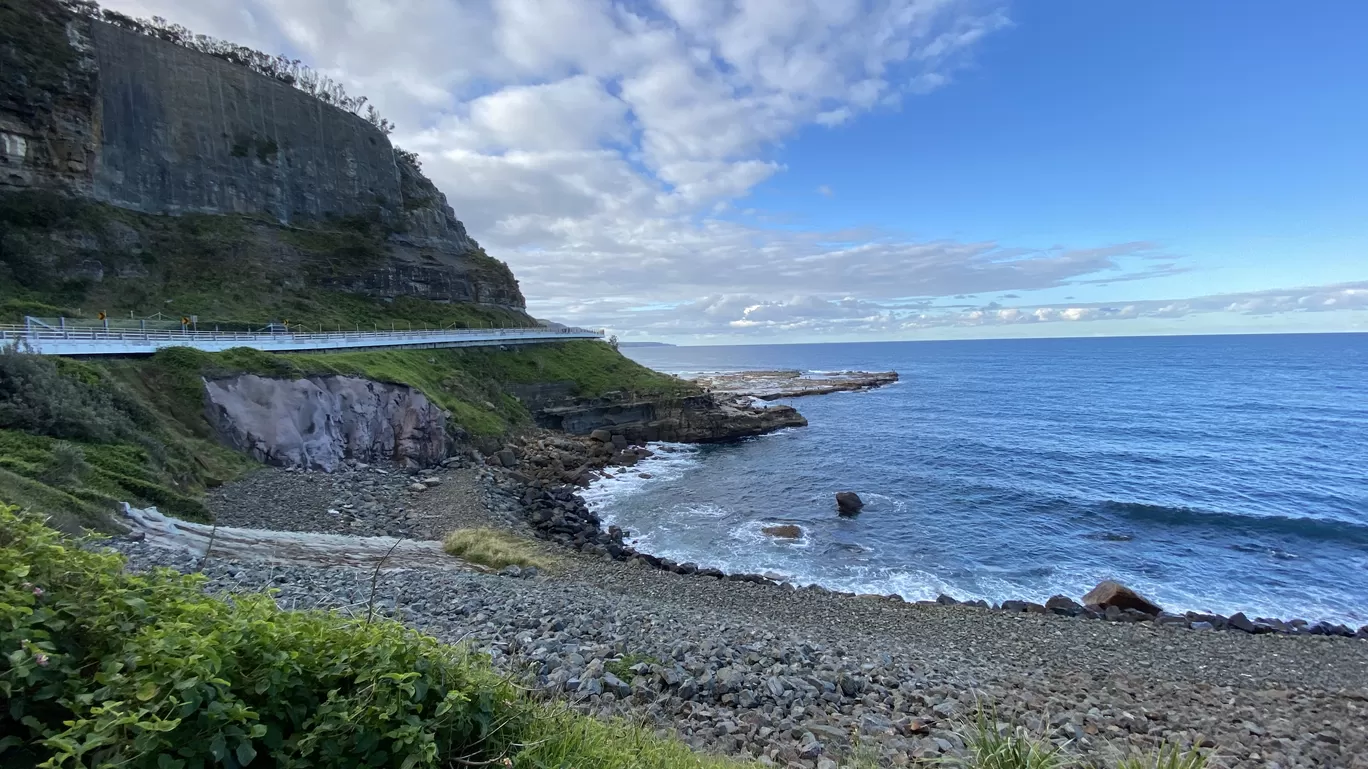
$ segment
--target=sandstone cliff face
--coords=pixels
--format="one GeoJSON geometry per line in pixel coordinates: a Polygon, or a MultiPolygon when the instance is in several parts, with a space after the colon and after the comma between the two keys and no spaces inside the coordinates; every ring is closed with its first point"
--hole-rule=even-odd
{"type": "MultiPolygon", "coordinates": [[[[286,229],[333,230],[367,221],[384,235],[383,258],[327,276],[319,285],[379,298],[413,296],[440,301],[471,302],[521,309],[526,306],[510,271],[494,269],[435,186],[396,153],[387,136],[365,120],[244,67],[106,23],[71,15],[51,0],[23,0],[0,35],[0,193],[55,189],[127,210],[157,215],[212,214],[269,218],[286,229]]],[[[268,227],[254,227],[256,237],[244,244],[254,251],[278,250],[268,227]]]]}
{"type": "Polygon", "coordinates": [[[435,465],[447,456],[446,414],[420,392],[409,387],[344,376],[313,377],[299,380],[268,379],[251,374],[205,382],[206,417],[225,443],[270,465],[332,471],[349,458],[368,462],[393,461],[414,467],[435,465]]]}

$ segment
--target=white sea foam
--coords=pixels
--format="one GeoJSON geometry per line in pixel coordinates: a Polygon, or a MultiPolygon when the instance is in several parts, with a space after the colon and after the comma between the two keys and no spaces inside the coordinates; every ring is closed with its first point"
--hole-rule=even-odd
{"type": "Polygon", "coordinates": [[[610,468],[611,475],[605,475],[597,479],[579,495],[594,512],[603,516],[613,503],[641,492],[651,483],[677,481],[698,464],[697,456],[699,448],[690,444],[660,442],[647,445],[655,454],[628,468],[610,468]]]}

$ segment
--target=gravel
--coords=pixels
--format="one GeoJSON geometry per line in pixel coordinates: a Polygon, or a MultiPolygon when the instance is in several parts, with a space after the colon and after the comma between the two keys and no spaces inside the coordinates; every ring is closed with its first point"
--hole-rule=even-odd
{"type": "MultiPolygon", "coordinates": [[[[498,667],[527,678],[544,694],[568,699],[586,713],[640,717],[702,749],[813,769],[841,760],[856,739],[891,766],[962,751],[955,727],[983,706],[1099,762],[1166,742],[1214,746],[1223,767],[1368,767],[1368,642],[1321,636],[1259,635],[920,604],[677,574],[566,551],[551,574],[532,579],[418,568],[383,573],[375,602],[383,612],[448,641],[468,640],[489,651],[498,667]]],[[[484,468],[458,467],[440,473],[438,484],[419,493],[381,478],[368,467],[352,471],[350,480],[275,471],[260,473],[215,495],[237,517],[222,524],[354,528],[317,508],[344,493],[375,496],[379,511],[398,507],[419,512],[409,530],[444,531],[447,525],[515,525],[517,505],[484,468]]],[[[370,570],[211,561],[207,568],[214,591],[278,589],[277,601],[289,608],[329,607],[364,612],[369,595],[370,570]]],[[[194,569],[194,558],[139,542],[117,541],[135,569],[157,564],[194,569]]],[[[361,527],[385,527],[384,516],[361,513],[361,527]]]]}

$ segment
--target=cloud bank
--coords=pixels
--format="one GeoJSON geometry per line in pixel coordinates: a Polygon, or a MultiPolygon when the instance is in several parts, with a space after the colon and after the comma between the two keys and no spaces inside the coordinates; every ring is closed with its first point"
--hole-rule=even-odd
{"type": "MultiPolygon", "coordinates": [[[[378,105],[399,127],[396,143],[417,152],[472,234],[515,269],[535,315],[618,330],[630,336],[805,335],[860,331],[885,335],[946,325],[1066,322],[1151,313],[1243,310],[1205,309],[1205,299],[1167,305],[937,309],[941,297],[1047,289],[1067,285],[1144,279],[1183,271],[1182,261],[1153,242],[1107,243],[1036,249],[989,242],[920,241],[881,231],[816,232],[744,207],[753,188],[784,170],[777,153],[783,142],[805,127],[837,127],[872,111],[915,107],[917,95],[952,86],[983,41],[1011,25],[1000,0],[316,0],[109,0],[109,6],[139,16],[161,15],[212,35],[300,57],[378,105]]],[[[1362,299],[1329,288],[1325,298],[1354,305],[1362,299]]],[[[1289,293],[1280,312],[1308,309],[1289,293]]],[[[815,196],[834,199],[836,192],[823,184],[815,196]]]]}

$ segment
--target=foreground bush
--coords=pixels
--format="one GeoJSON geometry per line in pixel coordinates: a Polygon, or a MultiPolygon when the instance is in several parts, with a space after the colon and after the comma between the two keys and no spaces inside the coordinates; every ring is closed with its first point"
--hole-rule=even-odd
{"type": "Polygon", "coordinates": [[[653,766],[666,767],[714,765],[682,748],[620,724],[603,724],[528,701],[481,657],[386,620],[368,623],[331,613],[283,611],[266,595],[235,596],[230,602],[203,594],[203,578],[162,570],[149,575],[124,574],[122,557],[77,547],[34,517],[0,505],[0,696],[8,705],[0,713],[0,766],[243,767],[248,766],[319,767],[492,765],[527,767],[653,766]]]}

